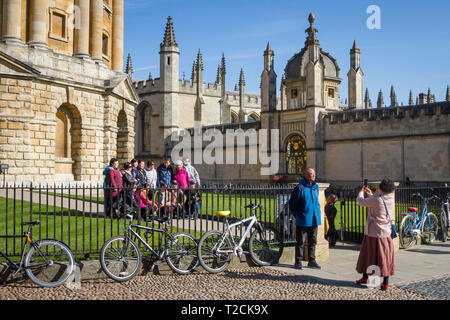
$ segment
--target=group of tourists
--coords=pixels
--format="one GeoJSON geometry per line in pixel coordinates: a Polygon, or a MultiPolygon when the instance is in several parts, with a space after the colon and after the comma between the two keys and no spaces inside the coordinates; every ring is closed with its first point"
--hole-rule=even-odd
{"type": "Polygon", "coordinates": [[[171,165],[171,160],[167,157],[155,170],[155,164],[152,160],[146,161],[133,159],[129,162],[125,162],[121,171],[119,167],[119,160],[113,157],[103,173],[105,177],[104,184],[106,214],[112,217],[119,217],[125,214],[131,214],[135,217],[139,215],[144,219],[148,219],[154,215],[163,216],[171,215],[180,217],[186,216],[196,220],[201,208],[201,196],[198,189],[201,185],[199,174],[187,158],[175,161],[175,168],[171,165]]]}
{"type": "MultiPolygon", "coordinates": [[[[356,200],[360,206],[368,207],[367,219],[364,236],[356,266],[357,272],[362,274],[362,278],[355,282],[360,285],[368,284],[369,273],[372,273],[374,267],[378,267],[380,271],[378,275],[384,278],[380,286],[381,290],[388,290],[389,276],[394,275],[395,269],[395,261],[393,240],[391,236],[392,229],[395,219],[395,184],[388,178],[384,178],[378,186],[378,193],[374,194],[368,186],[363,186],[358,195],[356,200]]],[[[319,192],[314,169],[308,167],[304,172],[304,176],[292,192],[289,202],[290,211],[295,215],[296,227],[295,268],[302,270],[302,262],[306,237],[308,246],[308,268],[321,269],[316,261],[315,254],[318,227],[321,223],[319,192]]],[[[325,211],[330,227],[325,237],[329,240],[330,246],[336,245],[337,233],[334,225],[337,209],[333,206],[338,199],[336,195],[332,194],[328,196],[325,211]]]]}

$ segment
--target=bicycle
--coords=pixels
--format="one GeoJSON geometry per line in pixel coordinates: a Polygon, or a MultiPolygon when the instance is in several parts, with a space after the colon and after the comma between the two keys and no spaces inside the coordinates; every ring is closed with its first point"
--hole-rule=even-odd
{"type": "Polygon", "coordinates": [[[217,273],[223,271],[230,264],[233,254],[238,257],[242,262],[243,247],[244,242],[252,229],[248,243],[248,252],[254,263],[260,266],[272,265],[278,263],[283,251],[283,243],[278,231],[274,227],[261,224],[256,217],[255,209],[260,209],[261,214],[263,210],[263,206],[250,204],[244,207],[250,209],[254,213],[251,217],[240,220],[230,225],[227,218],[231,212],[229,211],[221,211],[215,212],[216,216],[223,217],[225,224],[225,231],[209,230],[200,239],[198,245],[198,256],[200,263],[204,269],[211,273],[217,273]],[[247,225],[246,229],[238,244],[236,242],[231,230],[240,225],[247,225]]]}
{"type": "Polygon", "coordinates": [[[100,256],[100,261],[103,271],[111,278],[120,282],[131,280],[139,271],[142,261],[142,252],[134,240],[137,239],[151,254],[150,262],[152,262],[151,270],[157,265],[165,260],[171,269],[179,274],[188,274],[194,271],[198,267],[197,248],[197,240],[191,235],[184,232],[180,232],[173,234],[169,234],[167,225],[170,221],[170,216],[166,217],[157,217],[153,219],[162,225],[162,229],[133,224],[133,216],[129,214],[125,216],[131,220],[128,226],[124,226],[125,234],[116,236],[109,239],[105,242],[101,249],[100,256]],[[159,238],[158,250],[154,250],[134,229],[145,230],[144,237],[147,238],[150,232],[156,232],[160,235],[159,238]]]}
{"type": "Polygon", "coordinates": [[[20,263],[13,262],[6,254],[0,251],[0,255],[7,260],[8,264],[14,271],[11,277],[14,279],[20,271],[24,270],[29,278],[35,283],[43,287],[55,287],[61,285],[67,281],[74,269],[74,257],[69,247],[61,241],[54,239],[45,239],[37,241],[33,241],[31,232],[32,228],[40,224],[40,221],[23,222],[21,226],[28,226],[28,231],[22,235],[4,236],[0,236],[0,238],[25,238],[26,240],[22,249],[20,263]],[[31,246],[25,256],[25,251],[28,244],[31,246]]]}
{"type": "Polygon", "coordinates": [[[442,241],[445,242],[448,240],[448,232],[450,216],[450,201],[449,203],[450,197],[450,193],[447,193],[446,197],[446,201],[441,200],[441,211],[440,215],[441,231],[442,241]]]}
{"type": "Polygon", "coordinates": [[[408,208],[408,212],[400,214],[403,216],[400,228],[399,238],[402,248],[407,249],[412,245],[413,241],[417,244],[418,237],[421,237],[424,243],[432,243],[436,238],[438,231],[438,219],[434,214],[428,211],[428,201],[435,199],[439,199],[436,195],[426,198],[419,193],[417,194],[413,194],[414,197],[416,195],[424,201],[424,206],[420,218],[417,213],[417,208],[413,207],[408,208]]]}

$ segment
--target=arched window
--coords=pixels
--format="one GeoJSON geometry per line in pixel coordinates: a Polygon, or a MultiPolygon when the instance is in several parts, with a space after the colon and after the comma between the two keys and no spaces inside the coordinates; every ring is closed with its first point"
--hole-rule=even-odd
{"type": "Polygon", "coordinates": [[[248,120],[246,121],[250,122],[254,122],[259,120],[259,116],[255,113],[254,112],[252,113],[248,116],[248,120]]]}
{"type": "Polygon", "coordinates": [[[299,135],[291,135],[287,140],[285,152],[286,158],[285,157],[286,163],[286,170],[288,174],[302,174],[305,168],[306,162],[306,144],[304,139],[299,135]]]}
{"type": "Polygon", "coordinates": [[[238,122],[239,116],[233,111],[231,111],[231,115],[230,120],[231,123],[234,123],[238,122]]]}

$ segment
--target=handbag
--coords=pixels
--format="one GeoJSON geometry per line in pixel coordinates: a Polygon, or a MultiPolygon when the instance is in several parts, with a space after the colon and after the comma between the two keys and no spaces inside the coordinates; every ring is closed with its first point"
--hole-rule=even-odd
{"type": "Polygon", "coordinates": [[[381,195],[380,196],[381,200],[382,199],[386,212],[388,219],[391,224],[391,238],[393,239],[397,237],[397,230],[396,225],[394,222],[393,224],[389,214],[385,201],[381,195]]]}

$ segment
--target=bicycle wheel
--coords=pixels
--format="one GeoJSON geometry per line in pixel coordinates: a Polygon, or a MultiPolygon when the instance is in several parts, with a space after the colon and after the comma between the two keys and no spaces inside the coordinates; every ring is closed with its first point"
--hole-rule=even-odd
{"type": "Polygon", "coordinates": [[[55,287],[65,283],[74,270],[74,259],[70,248],[60,241],[54,240],[42,240],[32,244],[31,248],[26,255],[24,264],[28,277],[35,283],[44,287],[55,287]]]}
{"type": "Polygon", "coordinates": [[[447,215],[445,211],[441,211],[441,227],[442,241],[445,242],[447,241],[448,235],[448,224],[447,215]]]}
{"type": "Polygon", "coordinates": [[[424,243],[430,244],[436,239],[438,232],[438,225],[439,223],[437,217],[432,213],[428,213],[427,216],[422,225],[421,232],[422,238],[424,243]]]}
{"type": "Polygon", "coordinates": [[[257,264],[261,266],[273,265],[278,263],[283,251],[283,243],[278,231],[274,228],[270,226],[263,228],[262,232],[256,229],[251,234],[249,242],[249,253],[252,260],[257,264]]]}
{"type": "Polygon", "coordinates": [[[101,248],[100,257],[100,261],[103,271],[111,278],[120,282],[129,280],[136,276],[139,271],[142,259],[142,255],[140,250],[136,244],[127,237],[123,236],[116,236],[107,240],[101,248]]]}
{"type": "Polygon", "coordinates": [[[412,245],[416,238],[415,239],[415,234],[413,233],[414,225],[414,218],[410,215],[406,215],[402,220],[399,232],[399,236],[400,244],[403,249],[407,249],[408,248],[412,245]]]}
{"type": "Polygon", "coordinates": [[[200,263],[204,269],[211,273],[216,273],[220,272],[226,268],[230,264],[232,257],[233,251],[233,247],[229,239],[220,231],[210,230],[203,235],[199,241],[198,246],[198,257],[200,263]]]}
{"type": "Polygon", "coordinates": [[[166,259],[167,263],[171,269],[180,274],[187,274],[192,272],[198,267],[199,261],[197,254],[197,242],[193,236],[184,232],[180,232],[172,235],[168,242],[166,250],[166,259]]]}

